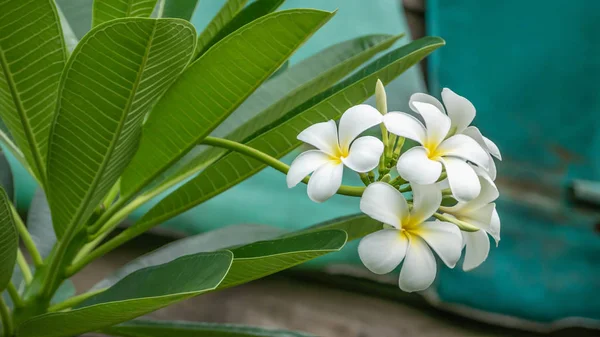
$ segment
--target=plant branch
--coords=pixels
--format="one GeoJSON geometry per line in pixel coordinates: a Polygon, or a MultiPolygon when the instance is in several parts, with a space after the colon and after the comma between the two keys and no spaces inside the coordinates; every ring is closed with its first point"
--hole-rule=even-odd
{"type": "Polygon", "coordinates": [[[7,291],[13,303],[15,308],[20,308],[24,306],[24,303],[19,294],[18,291],[15,286],[12,282],[9,282],[9,283],[7,287],[7,291]]]}
{"type": "Polygon", "coordinates": [[[434,217],[439,220],[452,223],[456,225],[460,230],[468,232],[475,232],[480,230],[480,228],[478,228],[452,216],[446,215],[447,214],[434,213],[433,216],[434,217]]]}
{"type": "Polygon", "coordinates": [[[39,267],[43,265],[43,259],[40,254],[31,236],[22,220],[15,210],[14,205],[13,207],[11,203],[11,207],[13,212],[14,218],[19,235],[31,257],[36,267],[39,267]]]}
{"type": "Polygon", "coordinates": [[[17,263],[19,266],[21,270],[23,275],[23,279],[26,283],[27,284],[31,283],[33,276],[30,268],[21,250],[22,249],[18,249],[17,254],[17,263]]]}
{"type": "Polygon", "coordinates": [[[0,318],[2,322],[3,328],[3,335],[6,337],[12,336],[13,332],[14,331],[12,318],[9,309],[4,300],[2,296],[0,296],[0,318]]]}
{"type": "MultiPolygon", "coordinates": [[[[150,222],[141,227],[132,226],[91,252],[90,253],[88,248],[94,246],[88,244],[86,254],[79,254],[71,266],[67,268],[66,273],[67,277],[73,275],[82,269],[88,264],[149,229],[156,224],[150,222]]],[[[207,145],[223,148],[248,156],[260,161],[285,174],[289,171],[290,167],[286,164],[271,156],[256,149],[237,142],[225,139],[213,137],[207,137],[200,143],[207,145]]],[[[114,216],[101,226],[99,231],[92,237],[94,243],[98,243],[104,235],[117,226],[120,221],[137,208],[144,203],[171,187],[172,186],[162,186],[164,187],[152,191],[137,198],[131,203],[117,212],[114,216]]],[[[338,189],[337,194],[361,197],[366,187],[348,186],[343,185],[338,189]]],[[[308,183],[309,177],[305,177],[301,182],[308,183]]]]}
{"type": "Polygon", "coordinates": [[[75,296],[71,297],[64,301],[51,306],[48,308],[48,312],[54,312],[61,311],[66,309],[71,308],[79,304],[93,296],[105,291],[108,288],[103,288],[98,290],[94,290],[75,296]]]}

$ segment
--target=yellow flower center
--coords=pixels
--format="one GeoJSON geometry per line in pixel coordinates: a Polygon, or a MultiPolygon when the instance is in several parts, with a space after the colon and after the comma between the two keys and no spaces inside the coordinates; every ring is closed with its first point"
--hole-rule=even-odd
{"type": "Polygon", "coordinates": [[[437,144],[433,142],[426,142],[423,146],[425,147],[427,154],[428,158],[431,160],[438,160],[442,155],[438,149],[438,144],[437,144]]]}

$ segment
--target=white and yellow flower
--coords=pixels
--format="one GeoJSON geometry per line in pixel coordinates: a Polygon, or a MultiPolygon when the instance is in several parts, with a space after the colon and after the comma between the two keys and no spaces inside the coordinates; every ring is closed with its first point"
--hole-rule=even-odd
{"type": "Polygon", "coordinates": [[[403,153],[398,160],[397,169],[400,176],[410,182],[420,184],[432,184],[439,180],[443,167],[446,171],[450,187],[455,198],[461,201],[467,201],[473,199],[479,194],[481,186],[476,172],[466,161],[472,162],[485,170],[489,168],[488,153],[472,138],[463,134],[449,136],[452,126],[452,120],[433,104],[416,101],[410,103],[422,117],[425,122],[425,126],[416,118],[406,113],[400,112],[390,112],[383,117],[383,121],[389,132],[418,142],[422,146],[416,146],[403,153]]]}
{"type": "Polygon", "coordinates": [[[432,104],[449,117],[451,122],[451,126],[449,135],[462,134],[466,135],[474,139],[488,154],[488,168],[486,171],[492,182],[496,177],[496,167],[493,158],[502,159],[501,154],[496,144],[482,134],[478,128],[470,125],[476,116],[476,110],[473,104],[466,98],[457,94],[448,88],[444,88],[441,93],[443,104],[433,96],[422,93],[417,93],[412,95],[409,102],[409,106],[416,112],[418,112],[413,102],[420,102],[432,104]]]}
{"type": "Polygon", "coordinates": [[[480,195],[476,198],[468,202],[460,202],[451,207],[440,207],[440,211],[457,219],[480,229],[474,232],[462,232],[463,240],[463,244],[465,247],[465,258],[463,264],[463,270],[467,271],[475,268],[486,260],[490,249],[488,234],[496,241],[496,245],[500,240],[500,220],[493,201],[497,199],[499,195],[497,188],[488,180],[480,176],[481,191],[480,195]]]}
{"type": "Polygon", "coordinates": [[[287,184],[289,188],[294,187],[308,175],[312,173],[308,183],[308,197],[315,202],[322,202],[334,195],[341,186],[344,166],[361,173],[370,171],[377,166],[384,149],[383,143],[377,138],[370,136],[357,137],[366,130],[381,123],[383,117],[374,107],[362,104],[348,109],[342,116],[339,123],[339,135],[336,123],[332,120],[312,125],[300,133],[296,138],[317,148],[304,152],[293,161],[287,176],[287,184]]]}
{"type": "Polygon", "coordinates": [[[373,218],[391,227],[368,235],[361,240],[358,249],[361,260],[368,269],[377,274],[383,274],[391,272],[404,260],[399,279],[399,287],[403,290],[409,292],[424,290],[432,284],[437,272],[436,262],[432,249],[448,267],[453,268],[456,264],[460,257],[462,248],[462,239],[460,231],[454,224],[438,221],[427,221],[439,208],[442,198],[440,190],[434,185],[422,185],[412,184],[413,194],[413,206],[411,211],[405,198],[398,190],[386,183],[376,182],[367,187],[361,199],[360,206],[361,211],[373,218]]]}

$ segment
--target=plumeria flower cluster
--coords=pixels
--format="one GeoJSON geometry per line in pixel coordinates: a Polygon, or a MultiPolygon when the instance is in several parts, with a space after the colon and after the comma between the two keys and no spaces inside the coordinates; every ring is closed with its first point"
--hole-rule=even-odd
{"type": "Polygon", "coordinates": [[[471,124],[477,112],[470,101],[448,89],[443,89],[441,95],[443,103],[432,96],[420,93],[412,95],[408,104],[415,114],[403,112],[388,112],[386,94],[382,83],[378,80],[376,88],[377,108],[363,104],[352,107],[343,114],[338,125],[333,120],[312,125],[298,135],[298,139],[316,148],[299,155],[292,163],[287,175],[287,187],[293,187],[310,175],[308,182],[308,197],[315,202],[323,202],[345,188],[342,184],[344,167],[358,173],[366,186],[361,194],[360,211],[382,223],[382,229],[364,237],[359,244],[358,253],[365,266],[376,275],[390,273],[400,265],[399,287],[406,292],[420,291],[428,288],[434,282],[437,270],[434,252],[447,267],[454,268],[464,251],[463,270],[467,271],[477,267],[486,260],[490,247],[489,234],[498,245],[500,238],[500,221],[494,202],[499,195],[495,182],[496,176],[495,158],[502,160],[498,147],[471,124]],[[363,132],[377,125],[382,129],[382,139],[370,136],[360,136],[363,132]],[[405,139],[411,139],[416,145],[406,149],[405,139]]]}

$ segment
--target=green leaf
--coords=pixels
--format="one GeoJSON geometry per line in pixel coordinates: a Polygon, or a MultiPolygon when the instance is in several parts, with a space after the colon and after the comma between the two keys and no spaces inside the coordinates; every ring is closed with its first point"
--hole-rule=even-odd
{"type": "Polygon", "coordinates": [[[130,196],[151,182],[166,169],[182,157],[224,120],[306,40],[334,14],[328,12],[304,9],[296,9],[269,14],[245,26],[222,40],[191,65],[169,89],[156,105],[144,126],[144,130],[138,151],[122,177],[122,192],[124,196],[130,196]]]}
{"type": "Polygon", "coordinates": [[[161,17],[170,18],[180,18],[189,21],[192,17],[197,5],[198,0],[161,0],[161,2],[164,2],[163,9],[161,17]]]}
{"type": "Polygon", "coordinates": [[[44,182],[48,135],[52,119],[54,106],[56,102],[60,75],[66,60],[66,51],[56,8],[52,0],[26,1],[0,0],[0,72],[0,117],[6,124],[16,144],[24,155],[35,176],[40,182],[44,182]]]}
{"type": "Polygon", "coordinates": [[[51,213],[46,196],[42,189],[37,189],[34,195],[29,208],[26,221],[28,230],[41,256],[44,258],[48,257],[56,242],[56,235],[53,230],[51,213]]]}
{"type": "Polygon", "coordinates": [[[206,292],[216,289],[230,268],[233,256],[228,250],[212,253],[202,253],[183,257],[162,265],[147,268],[134,272],[107,290],[91,298],[72,310],[63,312],[45,314],[40,316],[34,317],[22,323],[17,330],[17,337],[54,337],[71,336],[108,327],[134,318],[206,292]]]}
{"type": "MultiPolygon", "coordinates": [[[[214,130],[213,135],[236,141],[242,141],[266,125],[277,120],[304,102],[327,89],[378,53],[390,47],[401,36],[379,35],[368,35],[336,44],[318,53],[294,66],[277,78],[270,80],[263,85],[240,106],[233,114],[214,130]]],[[[166,173],[161,180],[163,184],[170,184],[174,181],[179,181],[198,172],[226,153],[225,149],[197,146],[193,151],[178,162],[166,173]]]]}
{"type": "Polygon", "coordinates": [[[136,320],[105,329],[101,332],[116,336],[131,337],[163,337],[167,336],[190,337],[314,337],[314,336],[298,332],[268,329],[238,325],[174,321],[155,321],[136,320]]]}
{"type": "Polygon", "coordinates": [[[132,18],[114,20],[95,28],[82,39],[70,58],[61,80],[59,102],[49,141],[48,168],[48,197],[53,215],[53,223],[56,234],[60,239],[66,229],[87,219],[104,196],[115,183],[133,155],[139,140],[142,120],[155,102],[184,69],[191,58],[194,49],[195,31],[189,22],[177,19],[137,19],[132,18]]]}
{"type": "Polygon", "coordinates": [[[347,234],[341,230],[333,229],[292,235],[277,239],[258,242],[232,249],[234,259],[230,269],[225,278],[219,285],[219,289],[226,288],[245,283],[264,277],[300,264],[328,253],[339,251],[345,244],[347,240],[347,234]]]}
{"type": "MultiPolygon", "coordinates": [[[[302,130],[315,123],[339,118],[345,110],[364,101],[374,93],[376,81],[379,77],[384,84],[388,83],[436,49],[445,44],[442,39],[434,37],[426,37],[403,46],[383,56],[353,75],[331,88],[306,102],[270,125],[266,126],[254,135],[249,137],[245,144],[276,158],[281,157],[302,144],[296,137],[302,130]]],[[[237,153],[230,153],[208,167],[201,173],[161,201],[143,216],[134,226],[147,227],[161,223],[221,193],[263,169],[265,165],[258,161],[237,153]]]]}
{"type": "Polygon", "coordinates": [[[92,27],[95,27],[103,23],[116,19],[132,17],[148,18],[152,13],[158,0],[95,0],[93,4],[92,17],[92,27]]]}
{"type": "Polygon", "coordinates": [[[200,49],[198,55],[204,54],[209,48],[228,35],[247,24],[255,20],[276,10],[286,0],[257,0],[244,8],[219,30],[217,34],[200,49]]]}
{"type": "Polygon", "coordinates": [[[338,218],[306,228],[298,233],[308,233],[334,229],[346,231],[348,237],[348,242],[361,238],[376,231],[381,230],[383,227],[382,223],[363,214],[357,214],[338,218]]]}
{"type": "Polygon", "coordinates": [[[4,188],[9,200],[13,200],[14,192],[14,184],[12,172],[11,168],[7,159],[4,153],[0,150],[0,187],[4,188]]]}
{"type": "MultiPolygon", "coordinates": [[[[205,50],[205,46],[213,40],[213,39],[226,24],[232,20],[235,16],[244,6],[248,0],[227,0],[223,6],[215,16],[198,37],[197,51],[205,50]]],[[[197,54],[198,58],[201,54],[197,54]]]]}
{"type": "Polygon", "coordinates": [[[273,238],[285,233],[284,230],[274,227],[262,225],[247,224],[230,226],[178,240],[133,260],[108,277],[96,284],[92,289],[101,289],[109,287],[128,275],[137,270],[150,266],[162,264],[182,256],[204,252],[209,252],[273,238]]]}
{"type": "Polygon", "coordinates": [[[15,265],[18,247],[18,236],[13,216],[14,216],[10,202],[11,202],[4,189],[0,186],[0,270],[0,293],[4,290],[10,281],[13,271],[15,265]]]}

